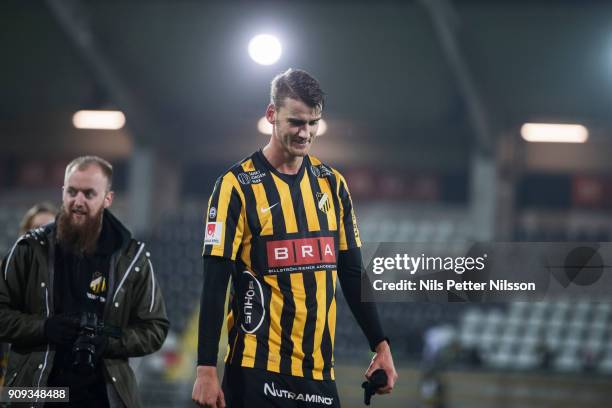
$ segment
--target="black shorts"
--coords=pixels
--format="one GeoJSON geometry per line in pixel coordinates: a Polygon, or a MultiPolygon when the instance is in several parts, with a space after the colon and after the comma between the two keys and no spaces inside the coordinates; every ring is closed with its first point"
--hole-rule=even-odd
{"type": "Polygon", "coordinates": [[[317,407],[324,408],[340,408],[340,403],[335,382],[330,380],[315,380],[275,373],[260,369],[248,368],[227,364],[225,368],[222,385],[226,403],[228,408],[272,407],[285,408],[313,408],[317,407]]]}

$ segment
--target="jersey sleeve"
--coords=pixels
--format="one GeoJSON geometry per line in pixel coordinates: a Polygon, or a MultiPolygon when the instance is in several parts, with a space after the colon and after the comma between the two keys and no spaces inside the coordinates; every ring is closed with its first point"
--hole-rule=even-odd
{"type": "Polygon", "coordinates": [[[203,256],[216,256],[236,260],[237,253],[242,241],[244,229],[245,219],[244,202],[242,192],[236,179],[233,173],[229,172],[219,179],[215,185],[213,192],[209,200],[205,221],[203,256]]]}
{"type": "Polygon", "coordinates": [[[343,176],[338,173],[339,178],[338,187],[338,192],[340,207],[339,238],[339,250],[344,251],[349,249],[361,247],[361,241],[351,197],[346,181],[343,176]]]}

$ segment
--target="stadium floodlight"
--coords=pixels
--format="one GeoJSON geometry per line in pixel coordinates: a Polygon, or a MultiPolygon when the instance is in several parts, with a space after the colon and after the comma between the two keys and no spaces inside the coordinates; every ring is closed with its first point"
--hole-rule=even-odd
{"type": "Polygon", "coordinates": [[[82,129],[92,129],[115,130],[121,129],[125,124],[125,116],[121,111],[109,110],[79,110],[73,116],[72,121],[75,128],[82,129]]]}
{"type": "Polygon", "coordinates": [[[252,38],[248,46],[248,51],[251,58],[260,65],[271,65],[278,61],[282,52],[281,42],[274,36],[267,34],[261,34],[252,38]]]}
{"type": "MultiPolygon", "coordinates": [[[[267,118],[264,116],[258,120],[257,126],[258,130],[261,134],[268,135],[272,135],[272,128],[273,128],[272,124],[268,122],[267,118]]],[[[319,127],[317,132],[317,136],[322,136],[327,130],[327,124],[322,118],[319,122],[319,127]]]]}
{"type": "Polygon", "coordinates": [[[525,123],[521,128],[521,135],[523,139],[529,142],[571,143],[585,143],[588,138],[588,131],[585,126],[577,124],[563,124],[541,123],[525,123]]]}

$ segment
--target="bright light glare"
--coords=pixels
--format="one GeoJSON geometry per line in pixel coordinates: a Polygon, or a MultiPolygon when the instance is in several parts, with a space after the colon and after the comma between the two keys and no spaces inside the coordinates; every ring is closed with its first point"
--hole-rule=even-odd
{"type": "MultiPolygon", "coordinates": [[[[258,120],[257,127],[259,132],[265,135],[271,135],[273,127],[271,123],[268,122],[267,118],[264,116],[258,120]]],[[[322,118],[319,122],[319,128],[318,126],[317,136],[322,136],[327,130],[327,124],[322,118]]]]}
{"type": "Polygon", "coordinates": [[[543,142],[566,143],[584,143],[588,138],[588,131],[586,127],[576,124],[555,124],[533,123],[525,123],[521,128],[521,134],[524,140],[531,142],[543,142]]]}
{"type": "Polygon", "coordinates": [[[327,129],[327,123],[322,119],[320,119],[319,124],[318,130],[317,132],[317,136],[321,136],[326,133],[327,129]]]}
{"type": "Polygon", "coordinates": [[[262,65],[271,65],[278,61],[282,52],[281,42],[274,36],[266,34],[260,34],[251,39],[248,48],[249,54],[254,61],[262,65]]]}
{"type": "Polygon", "coordinates": [[[79,129],[94,129],[117,130],[122,128],[125,124],[125,116],[121,111],[99,110],[79,110],[73,116],[72,121],[74,126],[79,129]]]}
{"type": "Polygon", "coordinates": [[[264,115],[263,117],[259,119],[257,126],[259,132],[266,135],[271,135],[273,127],[271,123],[269,123],[267,119],[264,115]]]}

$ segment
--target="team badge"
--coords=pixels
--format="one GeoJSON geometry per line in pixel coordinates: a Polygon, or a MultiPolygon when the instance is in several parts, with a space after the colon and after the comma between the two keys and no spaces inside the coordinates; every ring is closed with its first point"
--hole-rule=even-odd
{"type": "Polygon", "coordinates": [[[97,295],[101,293],[106,291],[106,280],[102,275],[100,272],[95,272],[92,281],[91,281],[89,286],[90,290],[92,293],[97,295]]]}
{"type": "Polygon", "coordinates": [[[325,193],[316,192],[317,203],[318,209],[325,213],[330,209],[330,205],[328,197],[329,196],[325,193]]]}
{"type": "Polygon", "coordinates": [[[215,207],[211,207],[209,211],[209,217],[210,219],[214,219],[216,217],[217,213],[217,211],[215,207]]]}

